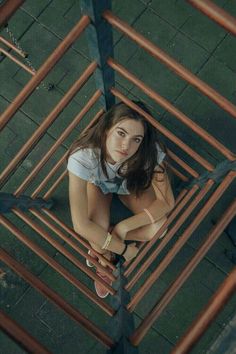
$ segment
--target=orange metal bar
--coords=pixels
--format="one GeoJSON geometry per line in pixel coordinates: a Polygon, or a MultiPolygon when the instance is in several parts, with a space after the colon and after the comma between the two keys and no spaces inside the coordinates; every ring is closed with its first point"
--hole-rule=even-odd
{"type": "Polygon", "coordinates": [[[21,277],[33,287],[37,289],[40,293],[54,303],[66,313],[92,335],[103,344],[109,348],[113,346],[114,344],[113,340],[102,331],[84,316],[76,309],[69,304],[60,296],[52,290],[44,283],[37,277],[30,272],[1,248],[0,249],[0,259],[6,264],[21,277]]]}
{"type": "Polygon", "coordinates": [[[41,344],[33,337],[20,326],[6,314],[1,310],[0,311],[0,328],[5,332],[17,342],[25,349],[29,352],[31,352],[43,354],[50,354],[50,352],[41,344]]]}
{"type": "Polygon", "coordinates": [[[0,53],[2,53],[14,62],[21,67],[26,71],[30,73],[30,74],[34,76],[36,73],[36,71],[34,71],[20,61],[4,49],[2,48],[0,48],[0,53]]]}
{"type": "Polygon", "coordinates": [[[150,115],[143,110],[130,100],[124,95],[116,89],[112,87],[111,91],[115,97],[117,97],[126,104],[133,109],[141,114],[159,131],[169,139],[177,145],[184,151],[188,154],[200,164],[209,171],[213,171],[214,170],[214,166],[207,161],[207,160],[203,158],[197,153],[187,145],[184,143],[177,137],[161,124],[158,122],[150,115]]]}
{"type": "MultiPolygon", "coordinates": [[[[125,288],[129,291],[134,285],[145,271],[156,258],[164,248],[168,242],[169,242],[191,213],[199,203],[205,196],[209,191],[213,184],[214,184],[212,180],[209,180],[207,184],[205,186],[199,193],[180,217],[177,221],[175,225],[169,230],[165,236],[165,237],[151,255],[144,263],[131,280],[126,284],[125,288]]],[[[135,301],[136,296],[135,294],[134,296],[134,300],[131,300],[130,304],[127,306],[131,306],[135,301]]],[[[162,263],[158,266],[158,270],[160,268],[162,263]]],[[[161,268],[161,273],[165,268],[162,270],[161,268]]],[[[140,296],[140,294],[136,295],[140,296]]]]}
{"type": "MultiPolygon", "coordinates": [[[[81,237],[72,229],[69,227],[58,218],[52,211],[48,210],[49,209],[42,208],[42,211],[47,215],[64,230],[68,233],[75,239],[85,247],[86,249],[93,250],[93,253],[99,257],[103,262],[104,263],[112,269],[113,271],[116,270],[116,267],[100,254],[98,253],[93,249],[91,247],[88,242],[87,242],[81,237]]],[[[87,258],[89,259],[88,255],[87,258]]]]}
{"type": "Polygon", "coordinates": [[[166,65],[173,71],[182,78],[191,84],[208,97],[223,109],[236,118],[236,106],[219,93],[188,70],[183,66],[168,55],[158,47],[137,32],[130,26],[116,16],[111,13],[113,12],[106,10],[103,14],[103,16],[110,24],[133,40],[155,58],[159,60],[166,65]]]}
{"type": "MultiPolygon", "coordinates": [[[[38,186],[31,195],[32,198],[35,198],[46,185],[51,178],[61,166],[64,162],[67,156],[68,152],[68,150],[56,164],[46,177],[44,179],[38,186]]],[[[39,171],[39,167],[36,166],[35,168],[30,174],[27,178],[27,183],[29,184],[32,180],[38,173],[39,171]]],[[[91,124],[97,120],[102,114],[104,112],[102,108],[95,116],[90,123],[91,124]]],[[[40,162],[40,169],[41,169],[43,165],[42,164],[46,163],[46,154],[43,159],[40,162]]],[[[21,184],[21,188],[19,193],[21,194],[22,192],[22,186],[21,184]]],[[[88,125],[86,129],[88,129],[89,125],[88,125]]]]}
{"type": "MultiPolygon", "coordinates": [[[[57,242],[49,236],[50,235],[40,228],[31,220],[22,212],[18,210],[14,210],[15,214],[18,216],[39,233],[45,239],[54,247],[58,249],[58,251],[62,253],[72,262],[85,273],[93,279],[98,280],[96,274],[92,271],[66,250],[57,242]]],[[[45,216],[35,209],[30,209],[30,212],[35,216],[49,228],[67,244],[75,250],[85,258],[88,258],[88,254],[79,247],[75,241],[64,235],[62,231],[57,227],[50,222],[45,216]]],[[[104,272],[112,281],[116,281],[116,277],[105,269],[99,263],[95,261],[97,268],[104,272]]],[[[112,295],[116,294],[115,293],[114,289],[110,288],[112,295]]]]}
{"type": "Polygon", "coordinates": [[[1,42],[13,50],[22,57],[25,58],[27,57],[27,53],[23,52],[20,50],[14,45],[3,37],[1,35],[0,38],[0,42],[1,42]]]}
{"type": "MultiPolygon", "coordinates": [[[[128,277],[136,268],[141,262],[150,249],[154,246],[157,241],[159,241],[159,236],[163,233],[166,228],[165,223],[157,233],[153,239],[145,244],[145,246],[142,250],[137,256],[129,267],[125,270],[124,275],[124,276],[128,277]]],[[[190,191],[184,190],[184,195],[182,199],[181,198],[179,203],[172,212],[167,221],[168,225],[172,223],[175,218],[179,215],[182,210],[187,204],[199,188],[197,185],[194,185],[190,191]]],[[[161,242],[161,244],[157,247],[155,246],[156,250],[159,254],[164,247],[169,241],[169,238],[166,242],[165,240],[168,235],[165,235],[165,237],[161,242]],[[160,247],[162,249],[159,251],[160,247]]],[[[129,290],[129,283],[128,282],[125,289],[129,290]]],[[[126,262],[125,265],[126,267],[126,262]]]]}
{"type": "Polygon", "coordinates": [[[80,35],[89,24],[90,20],[88,16],[83,16],[81,19],[64,39],[44,63],[38,70],[36,75],[29,81],[19,94],[14,100],[8,107],[5,111],[0,118],[0,130],[2,130],[10,119],[21,106],[30,95],[33,91],[38,85],[45,77],[52,68],[63,55],[80,35]]]}
{"type": "MultiPolygon", "coordinates": [[[[199,193],[195,199],[193,200],[189,206],[183,213],[179,218],[174,226],[167,233],[164,238],[148,259],[147,259],[134,276],[127,284],[126,287],[125,285],[126,290],[130,290],[150,265],[157,257],[163,249],[168,242],[169,242],[179,229],[187,218],[199,203],[205,196],[213,185],[213,182],[210,180],[206,185],[199,193]]],[[[161,268],[161,262],[157,269],[161,268]]],[[[169,257],[166,257],[166,259],[169,259],[169,257]]],[[[166,260],[164,260],[164,265],[166,261],[166,260]]],[[[137,295],[134,295],[134,299],[135,297],[137,295]]],[[[133,303],[133,300],[130,301],[133,303]]],[[[127,306],[130,306],[131,302],[130,304],[127,306]]],[[[162,269],[161,272],[163,271],[162,269]]]]}
{"type": "MultiPolygon", "coordinates": [[[[223,194],[235,177],[235,173],[230,171],[221,183],[197,215],[193,222],[189,225],[182,235],[175,244],[174,246],[168,253],[156,269],[151,275],[139,289],[134,296],[130,302],[127,306],[128,311],[133,311],[134,309],[150,288],[160,275],[166,268],[188,239],[211,209],[223,194]]],[[[199,196],[203,190],[208,186],[210,188],[214,181],[210,180],[209,181],[199,194],[199,196]]],[[[165,241],[166,237],[162,240],[165,241]]]]}
{"type": "Polygon", "coordinates": [[[207,305],[202,311],[185,334],[176,345],[171,354],[185,354],[189,353],[191,349],[204,333],[209,326],[213,321],[221,310],[227,303],[231,297],[236,291],[236,269],[234,269],[225,280],[210,300],[207,305]]]}
{"type": "Polygon", "coordinates": [[[227,12],[213,2],[209,0],[187,0],[189,3],[199,10],[228,31],[232,33],[234,35],[236,35],[236,19],[227,12]]]}
{"type": "Polygon", "coordinates": [[[20,163],[30,150],[36,144],[40,138],[47,130],[55,120],[60,113],[69,103],[77,93],[78,91],[85,83],[93,73],[97,66],[96,62],[92,62],[86,69],[79,79],[75,82],[64,96],[52,111],[45,119],[29,139],[25,145],[23,146],[1,174],[0,177],[1,184],[5,181],[9,175],[13,170],[20,163]]]}
{"type": "Polygon", "coordinates": [[[11,17],[16,11],[24,2],[26,0],[13,0],[15,1],[9,0],[5,0],[1,6],[0,7],[0,27],[4,26],[11,17]]]}
{"type": "Polygon", "coordinates": [[[43,196],[44,199],[47,200],[49,199],[54,192],[58,186],[67,175],[67,170],[65,170],[53,184],[49,189],[43,196]]]}
{"type": "Polygon", "coordinates": [[[24,244],[40,257],[68,281],[72,284],[79,290],[89,299],[95,303],[100,307],[108,314],[111,316],[114,315],[114,310],[108,305],[103,301],[97,297],[94,293],[83,284],[79,281],[68,271],[63,267],[43,250],[28,238],[7,219],[4,216],[0,215],[0,220],[1,224],[5,227],[14,235],[24,244]]]}
{"type": "Polygon", "coordinates": [[[170,158],[176,162],[183,168],[192,176],[195,178],[198,178],[199,176],[199,174],[192,168],[188,165],[182,160],[173,152],[171,150],[167,149],[167,154],[170,158]]]}
{"type": "MultiPolygon", "coordinates": [[[[136,267],[135,267],[129,272],[130,269],[133,265],[132,261],[134,262],[137,258],[141,256],[145,248],[146,251],[146,247],[150,246],[150,243],[155,241],[156,242],[159,236],[159,234],[161,235],[160,231],[159,229],[157,233],[150,242],[143,242],[138,246],[139,250],[138,256],[137,256],[131,261],[127,261],[123,263],[123,266],[124,268],[131,267],[127,269],[126,270],[124,274],[126,276],[130,274],[136,267]]],[[[166,224],[165,222],[165,225],[169,224],[169,220],[175,217],[175,215],[177,215],[176,211],[176,207],[178,206],[180,202],[183,202],[184,198],[186,195],[188,191],[187,189],[183,189],[179,194],[176,199],[175,204],[175,208],[170,215],[169,217],[168,215],[168,220],[166,224]]],[[[164,232],[164,224],[162,227],[164,232]]],[[[150,249],[149,247],[148,250],[150,249]]],[[[142,257],[140,260],[141,261],[142,257]]]]}
{"type": "MultiPolygon", "coordinates": [[[[67,150],[64,154],[58,161],[50,171],[47,176],[46,176],[34,191],[31,195],[31,198],[36,198],[37,196],[43,189],[54,175],[60,167],[61,167],[63,163],[65,163],[68,153],[67,150]]],[[[30,183],[32,181],[32,177],[28,182],[30,183]]],[[[35,176],[36,175],[32,176],[35,177],[35,176]]]]}
{"type": "Polygon", "coordinates": [[[172,114],[180,121],[193,131],[204,140],[209,144],[219,151],[223,155],[233,162],[236,158],[236,156],[228,149],[216,139],[192,120],[189,117],[179,110],[167,100],[163,97],[158,94],[148,86],[146,85],[122,66],[113,59],[109,57],[108,63],[111,67],[130,81],[134,84],[146,94],[172,114]]]}
{"type": "Polygon", "coordinates": [[[173,166],[169,163],[168,162],[168,166],[172,172],[184,182],[188,182],[189,178],[187,177],[179,171],[173,166]]]}
{"type": "Polygon", "coordinates": [[[14,193],[14,195],[18,196],[23,192],[25,188],[33,177],[37,175],[38,174],[40,170],[53,154],[64,140],[68,137],[71,132],[78,124],[84,116],[91,108],[97,101],[101,95],[101,91],[97,90],[80,112],[74,119],[67,127],[56,141],[42,159],[35,167],[19,187],[14,193]]]}
{"type": "MultiPolygon", "coordinates": [[[[139,344],[153,324],[173,298],[184,283],[192,273],[197,266],[215,242],[220,236],[226,227],[235,215],[236,213],[236,199],[223,215],[219,222],[213,228],[208,235],[206,240],[202,244],[190,261],[189,261],[187,265],[168,289],[162,297],[159,302],[156,303],[152,309],[132,335],[130,340],[133,345],[139,345],[139,344]]],[[[206,330],[206,326],[200,327],[203,331],[206,330]]],[[[181,351],[176,351],[176,353],[184,353],[181,351]]],[[[191,335],[192,338],[192,332],[191,335]]]]}

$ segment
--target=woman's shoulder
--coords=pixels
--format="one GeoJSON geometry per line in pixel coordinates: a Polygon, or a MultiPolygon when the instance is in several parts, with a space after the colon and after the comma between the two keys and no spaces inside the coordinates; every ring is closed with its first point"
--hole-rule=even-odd
{"type": "Polygon", "coordinates": [[[96,150],[98,149],[90,148],[81,148],[76,151],[72,153],[69,157],[68,161],[68,165],[73,164],[77,164],[81,165],[86,168],[96,168],[98,165],[99,155],[99,151],[96,150]]]}

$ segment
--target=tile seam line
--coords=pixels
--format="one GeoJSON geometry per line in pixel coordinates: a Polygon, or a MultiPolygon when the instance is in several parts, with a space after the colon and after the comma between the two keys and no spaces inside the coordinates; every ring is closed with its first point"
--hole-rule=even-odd
{"type": "MultiPolygon", "coordinates": [[[[228,276],[230,272],[231,271],[227,271],[225,270],[220,266],[213,260],[208,256],[206,256],[202,259],[207,261],[212,265],[213,265],[219,270],[226,276],[228,276]]],[[[189,245],[196,250],[199,248],[197,247],[195,247],[190,244],[189,245]]],[[[188,245],[188,242],[187,243],[188,245]]]]}
{"type": "MultiPolygon", "coordinates": [[[[204,67],[209,61],[212,57],[218,60],[217,57],[214,56],[214,52],[216,51],[218,47],[221,43],[227,36],[227,33],[224,37],[218,44],[210,54],[209,52],[209,56],[207,58],[200,66],[194,74],[194,75],[198,76],[198,75],[204,67]]],[[[176,103],[182,94],[185,92],[188,87],[193,87],[192,85],[188,84],[187,84],[183,89],[179,95],[175,98],[173,102],[176,103]]],[[[202,97],[206,97],[203,93],[202,96],[202,97]]],[[[216,103],[217,107],[219,106],[216,103]]]]}
{"type": "MultiPolygon", "coordinates": [[[[173,27],[175,27],[179,33],[180,33],[186,37],[198,46],[205,51],[210,54],[211,53],[208,49],[203,46],[193,38],[186,32],[185,32],[182,30],[181,29],[184,25],[192,16],[193,15],[188,16],[184,22],[184,23],[179,26],[181,27],[176,27],[174,26],[169,22],[159,15],[158,14],[153,8],[152,10],[156,15],[169,24],[173,27]]],[[[219,28],[226,32],[224,37],[230,34],[229,33],[229,32],[221,27],[223,26],[218,25],[219,28]]],[[[214,22],[212,23],[216,24],[215,21],[210,21],[210,19],[209,18],[209,22],[214,22]]],[[[228,2],[228,0],[225,1],[227,2],[223,5],[225,6],[228,2]]],[[[203,17],[207,17],[208,16],[200,15],[203,17]]],[[[218,47],[218,44],[217,45],[218,47]]],[[[213,50],[214,52],[214,49],[213,50]]]]}
{"type": "MultiPolygon", "coordinates": [[[[21,108],[15,113],[19,112],[21,113],[32,122],[38,126],[36,127],[38,127],[42,124],[37,122],[21,108]]],[[[52,139],[56,141],[59,139],[55,136],[55,137],[47,130],[42,136],[37,144],[41,141],[44,136],[47,135],[52,139]]],[[[11,101],[1,94],[0,93],[0,97],[1,97],[6,100],[10,103],[11,101]]],[[[59,145],[63,147],[66,149],[68,149],[68,146],[67,146],[63,143],[59,145]]],[[[10,129],[11,129],[8,125],[6,126],[10,129]]],[[[32,151],[33,150],[29,151],[32,152],[32,151]]]]}
{"type": "Polygon", "coordinates": [[[177,27],[170,22],[168,21],[163,17],[158,14],[155,9],[154,9],[150,6],[147,7],[158,17],[176,30],[177,33],[181,33],[182,35],[186,37],[199,47],[208,53],[210,53],[210,52],[193,38],[185,32],[181,30],[181,27],[188,21],[191,16],[191,15],[187,17],[183,24],[180,25],[180,27],[177,27]]]}
{"type": "MultiPolygon", "coordinates": [[[[133,26],[146,11],[148,7],[146,5],[145,7],[141,12],[141,13],[137,15],[137,16],[130,24],[131,27],[133,27],[133,26]]],[[[124,38],[126,38],[125,34],[121,33],[121,35],[116,42],[113,39],[113,50],[117,44],[124,38]]],[[[113,31],[113,28],[111,25],[112,29],[113,31]]],[[[124,21],[127,23],[129,22],[124,21]]],[[[114,13],[113,10],[112,13],[114,13]]],[[[118,33],[120,33],[119,31],[118,33]]]]}
{"type": "MultiPolygon", "coordinates": [[[[30,16],[29,13],[22,8],[24,7],[20,7],[19,10],[23,12],[24,12],[32,18],[30,19],[34,22],[31,22],[25,30],[17,39],[18,43],[21,40],[31,27],[32,27],[36,20],[36,17],[30,16]]],[[[50,1],[42,10],[39,14],[38,16],[40,16],[45,9],[51,4],[53,0],[50,0],[50,1]]],[[[9,52],[13,51],[14,50],[10,49],[9,52]]],[[[2,61],[5,59],[4,57],[2,61]]],[[[10,29],[11,31],[11,28],[10,29]]]]}
{"type": "MultiPolygon", "coordinates": [[[[175,343],[171,341],[168,337],[163,334],[162,332],[158,331],[156,327],[154,327],[154,324],[151,328],[151,329],[167,341],[169,344],[174,345],[175,343]]],[[[144,318],[136,312],[133,313],[138,317],[138,318],[142,320],[144,318]]]]}
{"type": "MultiPolygon", "coordinates": [[[[26,283],[19,275],[18,277],[22,280],[28,285],[25,290],[21,295],[10,309],[9,313],[11,313],[12,309],[13,311],[15,307],[16,306],[21,302],[23,298],[31,289],[34,290],[36,289],[26,283]]],[[[37,277],[38,277],[44,272],[47,267],[48,269],[48,265],[47,263],[39,273],[37,273],[37,277]]],[[[14,275],[16,273],[9,268],[14,275]]],[[[32,271],[32,269],[29,270],[32,271]]],[[[34,272],[33,274],[35,274],[34,272]]]]}
{"type": "MultiPolygon", "coordinates": [[[[54,35],[58,40],[62,41],[68,33],[66,33],[64,37],[62,37],[51,29],[46,25],[42,23],[44,22],[40,22],[40,20],[36,17],[32,15],[26,10],[22,8],[20,9],[27,14],[30,17],[34,20],[34,24],[35,22],[37,23],[45,29],[50,33],[54,35]]],[[[70,49],[71,49],[76,53],[80,55],[87,60],[90,64],[91,62],[90,58],[86,56],[83,52],[81,52],[78,50],[72,45],[71,44],[70,49]]]]}

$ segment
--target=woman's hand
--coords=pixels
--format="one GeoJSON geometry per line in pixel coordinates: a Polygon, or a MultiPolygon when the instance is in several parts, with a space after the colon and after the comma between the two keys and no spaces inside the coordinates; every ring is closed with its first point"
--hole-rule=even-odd
{"type": "Polygon", "coordinates": [[[125,240],[127,232],[127,230],[124,222],[122,222],[118,223],[114,228],[113,227],[112,234],[114,234],[120,238],[121,240],[125,240]]]}
{"type": "Polygon", "coordinates": [[[134,242],[130,244],[129,244],[126,251],[123,256],[124,257],[126,261],[130,261],[131,259],[135,258],[137,254],[139,251],[140,250],[136,247],[136,243],[134,242]]]}

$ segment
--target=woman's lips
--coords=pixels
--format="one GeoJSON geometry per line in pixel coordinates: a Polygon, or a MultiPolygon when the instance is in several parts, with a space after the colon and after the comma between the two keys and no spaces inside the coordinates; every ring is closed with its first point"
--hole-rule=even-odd
{"type": "Polygon", "coordinates": [[[117,152],[123,156],[127,156],[128,154],[129,153],[122,152],[117,150],[117,152]]]}

